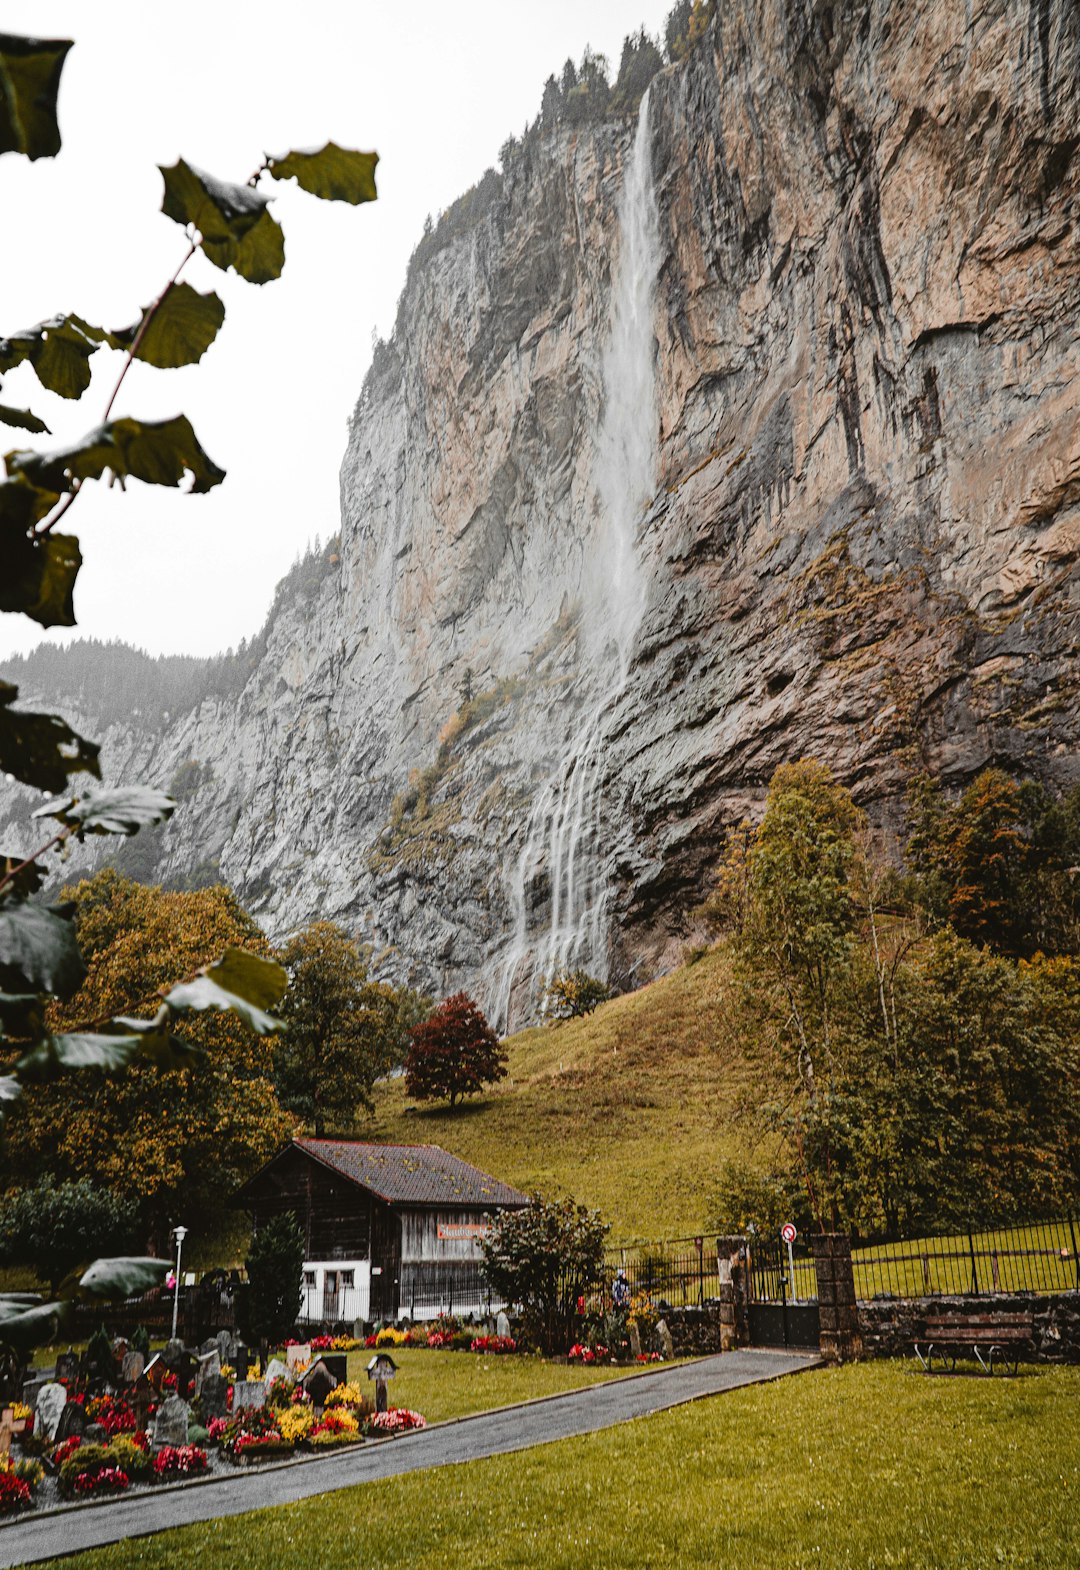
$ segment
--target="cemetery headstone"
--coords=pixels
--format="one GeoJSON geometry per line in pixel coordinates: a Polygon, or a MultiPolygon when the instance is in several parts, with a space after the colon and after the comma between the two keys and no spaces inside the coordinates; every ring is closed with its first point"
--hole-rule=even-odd
{"type": "Polygon", "coordinates": [[[176,1367],[178,1391],[182,1398],[186,1399],[193,1393],[198,1371],[198,1361],[190,1352],[184,1349],[178,1358],[176,1367]]]}
{"type": "Polygon", "coordinates": [[[277,1358],[269,1359],[265,1372],[265,1381],[268,1386],[277,1379],[285,1377],[288,1372],[287,1364],[277,1358]]]}
{"type": "Polygon", "coordinates": [[[347,1354],[339,1352],[323,1354],[321,1360],[329,1372],[338,1384],[347,1382],[347,1354]]]}
{"type": "Polygon", "coordinates": [[[290,1345],[286,1350],[286,1357],[287,1367],[290,1372],[299,1367],[303,1367],[310,1363],[312,1354],[311,1344],[290,1345]]]}
{"type": "Polygon", "coordinates": [[[368,1379],[376,1382],[376,1413],[386,1412],[388,1408],[388,1381],[396,1376],[397,1366],[392,1357],[387,1353],[383,1352],[375,1354],[369,1362],[366,1369],[368,1379]]]}
{"type": "Polygon", "coordinates": [[[312,1366],[303,1377],[302,1383],[316,1409],[321,1410],[330,1392],[339,1382],[327,1367],[325,1360],[320,1358],[312,1366]]]}
{"type": "Polygon", "coordinates": [[[59,1415],[54,1436],[56,1442],[60,1443],[72,1437],[84,1437],[87,1427],[87,1419],[83,1407],[77,1402],[71,1401],[66,1404],[59,1415]]]}
{"type": "Polygon", "coordinates": [[[204,1358],[213,1352],[218,1352],[219,1357],[221,1357],[219,1342],[217,1337],[210,1337],[201,1344],[198,1350],[200,1358],[204,1358]]]}
{"type": "Polygon", "coordinates": [[[97,1422],[91,1422],[86,1425],[82,1437],[86,1443],[101,1443],[106,1445],[109,1441],[109,1437],[103,1425],[97,1422]]]}
{"type": "Polygon", "coordinates": [[[209,1374],[204,1378],[201,1393],[203,1416],[205,1421],[215,1417],[223,1417],[227,1415],[228,1407],[228,1383],[219,1372],[209,1374]]]}
{"type": "Polygon", "coordinates": [[[176,1372],[185,1349],[183,1343],[179,1338],[171,1338],[166,1344],[161,1354],[162,1360],[170,1370],[176,1372]]]}
{"type": "Polygon", "coordinates": [[[497,1317],[496,1326],[496,1332],[499,1337],[506,1338],[511,1335],[510,1322],[504,1310],[500,1311],[497,1317]]]}
{"type": "Polygon", "coordinates": [[[142,1351],[127,1351],[121,1363],[121,1378],[124,1385],[134,1385],[141,1377],[145,1368],[145,1359],[142,1351]]]}
{"type": "Polygon", "coordinates": [[[198,1358],[198,1372],[196,1378],[196,1394],[201,1393],[207,1379],[212,1375],[220,1375],[221,1362],[216,1343],[212,1343],[212,1350],[198,1358]]]}
{"type": "Polygon", "coordinates": [[[145,1433],[149,1425],[149,1410],[152,1398],[152,1390],[148,1380],[144,1376],[136,1384],[133,1402],[137,1431],[145,1433]]]}
{"type": "Polygon", "coordinates": [[[34,1409],[36,1408],[38,1394],[45,1385],[52,1382],[47,1376],[37,1375],[25,1379],[22,1385],[21,1398],[22,1403],[34,1409]]]}
{"type": "Polygon", "coordinates": [[[0,1417],[0,1456],[6,1456],[10,1454],[14,1427],[14,1414],[11,1407],[4,1407],[0,1417]]]}
{"type": "Polygon", "coordinates": [[[223,1364],[227,1364],[235,1367],[237,1358],[238,1346],[237,1338],[232,1331],[224,1329],[218,1333],[216,1338],[220,1357],[223,1364]]]}
{"type": "Polygon", "coordinates": [[[261,1407],[265,1404],[265,1381],[238,1380],[234,1386],[233,1409],[261,1407]]]}
{"type": "Polygon", "coordinates": [[[631,1321],[629,1325],[629,1336],[631,1355],[636,1360],[642,1356],[642,1347],[640,1331],[637,1321],[631,1321]]]}
{"type": "Polygon", "coordinates": [[[66,1353],[62,1353],[57,1356],[55,1370],[55,1380],[72,1382],[77,1379],[79,1371],[79,1357],[70,1348],[66,1353]]]}
{"type": "Polygon", "coordinates": [[[665,1319],[660,1319],[657,1323],[656,1332],[664,1359],[670,1362],[674,1357],[674,1350],[672,1336],[665,1319]]]}
{"type": "Polygon", "coordinates": [[[37,1420],[35,1426],[37,1432],[47,1440],[53,1440],[60,1417],[67,1403],[67,1392],[64,1386],[57,1382],[51,1382],[44,1385],[38,1392],[36,1408],[37,1420]]]}
{"type": "Polygon", "coordinates": [[[186,1444],[190,1413],[186,1402],[173,1393],[160,1405],[154,1419],[153,1436],[153,1444],[156,1449],[166,1446],[182,1446],[186,1444]]]}

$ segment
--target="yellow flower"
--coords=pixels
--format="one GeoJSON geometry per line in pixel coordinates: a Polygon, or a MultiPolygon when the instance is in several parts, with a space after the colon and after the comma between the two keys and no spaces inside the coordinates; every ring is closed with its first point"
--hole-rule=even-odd
{"type": "Polygon", "coordinates": [[[309,1433],[314,1421],[313,1410],[308,1406],[298,1404],[281,1410],[278,1416],[278,1426],[283,1438],[290,1443],[295,1444],[309,1433]]]}
{"type": "Polygon", "coordinates": [[[348,1406],[359,1405],[362,1400],[362,1393],[358,1382],[354,1382],[339,1384],[326,1396],[325,1406],[348,1406]]]}

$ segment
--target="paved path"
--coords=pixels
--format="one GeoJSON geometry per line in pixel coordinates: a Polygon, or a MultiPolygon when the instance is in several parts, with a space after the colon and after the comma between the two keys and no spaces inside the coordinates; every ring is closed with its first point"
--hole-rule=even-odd
{"type": "Polygon", "coordinates": [[[239,1471],[192,1484],[15,1520],[0,1527],[0,1567],[16,1566],[207,1520],[297,1501],[314,1495],[425,1468],[479,1459],[587,1433],[731,1389],[768,1380],[816,1366],[821,1361],[815,1354],[743,1349],[631,1378],[621,1379],[444,1424],[386,1441],[253,1472],[239,1471]]]}

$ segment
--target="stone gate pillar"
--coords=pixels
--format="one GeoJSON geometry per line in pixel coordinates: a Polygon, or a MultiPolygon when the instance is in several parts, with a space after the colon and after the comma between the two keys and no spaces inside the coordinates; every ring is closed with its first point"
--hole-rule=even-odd
{"type": "Polygon", "coordinates": [[[855,1292],[850,1237],[834,1233],[811,1235],[809,1242],[815,1265],[819,1304],[819,1342],[822,1355],[831,1361],[841,1362],[859,1359],[862,1353],[861,1331],[855,1292]]]}
{"type": "Polygon", "coordinates": [[[727,1351],[749,1343],[748,1283],[747,1278],[747,1239],[741,1236],[726,1236],[717,1239],[721,1350],[727,1351]]]}

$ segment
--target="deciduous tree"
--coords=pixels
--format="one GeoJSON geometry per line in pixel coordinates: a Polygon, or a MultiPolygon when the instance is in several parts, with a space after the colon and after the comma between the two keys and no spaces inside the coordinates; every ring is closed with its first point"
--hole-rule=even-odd
{"type": "Polygon", "coordinates": [[[407,1094],[422,1100],[448,1100],[452,1107],[466,1095],[479,1093],[484,1086],[505,1077],[507,1071],[505,1050],[477,1004],[462,991],[446,999],[428,1019],[414,1028],[405,1067],[407,1094]]]}
{"type": "Polygon", "coordinates": [[[578,1298],[588,1292],[598,1277],[603,1261],[604,1240],[609,1229],[598,1213],[567,1199],[547,1201],[535,1193],[526,1209],[500,1212],[483,1242],[484,1271],[493,1293],[508,1303],[520,1305],[524,1313],[527,1336],[550,1354],[564,1353],[570,1345],[573,1316],[578,1298]]]}

